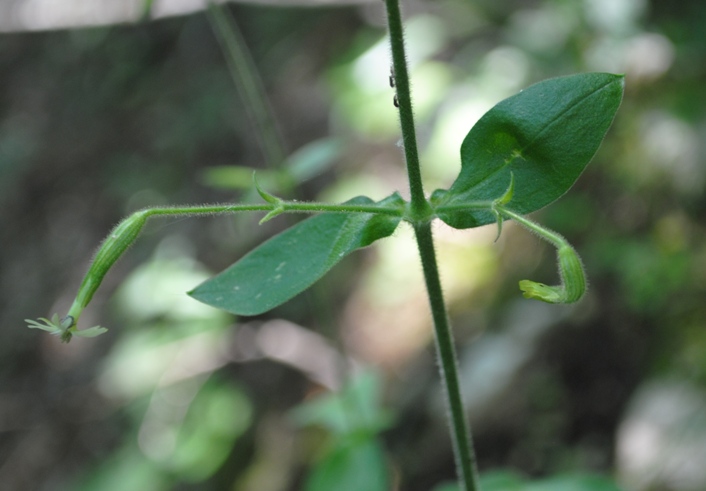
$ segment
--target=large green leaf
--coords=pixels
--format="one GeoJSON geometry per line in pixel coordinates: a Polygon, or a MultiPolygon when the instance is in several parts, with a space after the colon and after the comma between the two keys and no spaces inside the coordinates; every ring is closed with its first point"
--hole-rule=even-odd
{"type": "MultiPolygon", "coordinates": [[[[508,188],[512,172],[515,181],[513,198],[505,207],[522,214],[529,213],[545,206],[560,197],[573,185],[597,150],[614,117],[622,98],[624,83],[623,76],[603,73],[587,73],[547,80],[536,84],[499,103],[484,115],[469,132],[461,147],[462,170],[449,191],[437,190],[431,200],[436,206],[459,205],[474,201],[490,201],[500,198],[508,188]]],[[[496,221],[495,216],[487,210],[470,209],[438,213],[441,219],[455,228],[471,228],[496,221]]]]}
{"type": "MultiPolygon", "coordinates": [[[[325,213],[307,219],[268,240],[221,273],[203,283],[189,293],[193,298],[217,308],[241,315],[258,315],[280,305],[308,288],[347,255],[356,249],[364,247],[393,233],[400,221],[400,217],[358,213],[325,213]]],[[[404,200],[396,193],[377,204],[392,206],[403,206],[404,200]]],[[[374,204],[368,197],[356,197],[346,203],[351,204],[374,204]]]]}

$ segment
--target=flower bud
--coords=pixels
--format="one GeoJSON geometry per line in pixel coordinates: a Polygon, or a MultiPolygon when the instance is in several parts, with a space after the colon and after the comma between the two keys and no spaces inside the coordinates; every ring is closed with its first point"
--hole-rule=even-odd
{"type": "Polygon", "coordinates": [[[576,251],[569,244],[564,244],[559,247],[557,252],[559,272],[562,284],[559,286],[550,286],[528,280],[524,280],[520,281],[519,286],[522,291],[525,298],[532,298],[551,303],[573,303],[577,301],[582,297],[586,290],[586,281],[582,263],[576,251]]]}

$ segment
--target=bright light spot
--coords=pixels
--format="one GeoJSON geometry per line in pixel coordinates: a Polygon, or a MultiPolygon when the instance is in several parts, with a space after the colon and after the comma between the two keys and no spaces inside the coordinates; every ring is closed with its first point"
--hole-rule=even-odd
{"type": "Polygon", "coordinates": [[[624,56],[625,42],[608,37],[602,37],[593,42],[593,44],[584,51],[585,63],[590,70],[616,73],[625,72],[624,56]]]}
{"type": "Polygon", "coordinates": [[[142,423],[137,438],[137,442],[140,449],[149,459],[160,462],[166,460],[172,453],[176,445],[177,434],[175,430],[166,425],[161,421],[154,419],[150,419],[149,422],[142,423]]]}
{"type": "Polygon", "coordinates": [[[377,244],[378,261],[368,274],[365,283],[368,299],[373,307],[382,307],[399,305],[420,289],[423,282],[422,270],[419,266],[419,257],[417,247],[411,227],[404,226],[397,229],[394,236],[377,244]]]}
{"type": "MultiPolygon", "coordinates": [[[[138,22],[144,11],[145,0],[23,0],[0,5],[0,32],[19,31],[27,30],[29,31],[101,26],[113,24],[138,22]]],[[[206,9],[207,0],[155,0],[151,9],[151,18],[157,18],[188,14],[206,9]]],[[[223,0],[216,0],[215,3],[222,3],[223,0]]]]}
{"type": "Polygon", "coordinates": [[[406,22],[405,31],[405,37],[407,45],[408,64],[412,67],[432,57],[440,51],[446,44],[448,40],[447,29],[443,22],[439,19],[430,15],[421,15],[411,19],[406,22]]]}
{"type": "MultiPolygon", "coordinates": [[[[351,73],[354,80],[361,91],[372,94],[389,90],[392,94],[387,75],[390,71],[391,59],[388,37],[386,36],[361,55],[353,64],[351,73]]],[[[410,69],[437,53],[447,42],[445,32],[440,20],[431,16],[418,16],[409,20],[406,25],[407,56],[410,69]]]]}
{"type": "Polygon", "coordinates": [[[699,137],[692,127],[668,114],[660,112],[654,112],[647,115],[643,122],[642,135],[642,143],[645,155],[654,166],[671,176],[674,187],[685,193],[696,193],[701,191],[706,175],[706,171],[699,161],[699,137]]]}
{"type": "Polygon", "coordinates": [[[389,73],[391,64],[388,45],[388,39],[386,36],[360,56],[353,64],[351,74],[355,82],[360,90],[367,93],[375,93],[389,88],[387,74],[389,73]]]}
{"type": "Polygon", "coordinates": [[[674,59],[674,49],[671,42],[664,36],[660,34],[648,33],[636,37],[629,41],[625,48],[625,59],[626,71],[631,80],[638,79],[654,79],[665,73],[670,67],[674,59]]]}
{"type": "Polygon", "coordinates": [[[629,84],[638,81],[650,81],[664,74],[672,65],[674,58],[674,49],[670,41],[665,37],[659,34],[646,33],[627,39],[621,39],[605,36],[597,39],[584,53],[587,65],[593,70],[628,74],[629,84]]]}
{"type": "Polygon", "coordinates": [[[522,88],[526,80],[530,70],[530,62],[526,54],[517,48],[506,46],[502,46],[491,51],[483,60],[483,67],[487,77],[492,79],[492,84],[504,92],[512,93],[522,88]]]}
{"type": "Polygon", "coordinates": [[[320,193],[319,199],[322,201],[338,203],[346,201],[356,196],[365,195],[375,200],[379,200],[390,194],[392,191],[380,177],[368,174],[364,175],[351,175],[339,180],[320,193]]]}
{"type": "Polygon", "coordinates": [[[630,32],[645,13],[647,8],[647,4],[646,0],[584,0],[585,12],[587,21],[596,28],[602,30],[613,33],[621,33],[630,32]]]}
{"type": "Polygon", "coordinates": [[[293,323],[280,319],[275,319],[264,324],[259,328],[256,337],[256,343],[261,353],[269,358],[294,367],[306,374],[309,378],[330,389],[336,389],[340,388],[339,371],[340,362],[338,352],[321,336],[293,323]]]}
{"type": "Polygon", "coordinates": [[[508,32],[517,45],[529,51],[544,52],[558,52],[563,49],[569,36],[576,27],[577,21],[568,13],[546,6],[542,9],[530,10],[521,10],[512,15],[510,20],[511,26],[508,32]]]}
{"type": "Polygon", "coordinates": [[[28,30],[54,29],[58,28],[103,25],[118,22],[124,22],[137,18],[139,15],[138,2],[111,1],[113,2],[88,0],[68,2],[64,0],[26,0],[19,5],[16,12],[17,18],[21,27],[28,30]]]}
{"type": "Polygon", "coordinates": [[[429,143],[424,152],[423,162],[434,163],[423,167],[424,177],[433,180],[433,185],[448,187],[460,169],[460,156],[459,149],[465,137],[471,128],[492,105],[490,99],[479,93],[479,87],[468,85],[468,97],[450,97],[441,109],[429,143]]]}
{"type": "Polygon", "coordinates": [[[706,397],[700,389],[683,384],[665,381],[648,383],[634,396],[627,414],[618,431],[617,454],[619,473],[625,488],[640,491],[650,489],[678,489],[682,491],[700,491],[706,488],[706,468],[703,464],[706,460],[706,411],[706,397]]]}
{"type": "MultiPolygon", "coordinates": [[[[184,15],[203,10],[205,9],[208,2],[207,0],[155,0],[151,10],[154,17],[162,17],[180,15],[184,15]]],[[[223,3],[221,2],[213,2],[216,3],[223,3]]],[[[141,4],[145,2],[142,0],[141,4]]]]}
{"type": "Polygon", "coordinates": [[[210,275],[195,261],[182,255],[178,240],[167,238],[160,245],[153,260],[137,268],[122,284],[116,296],[122,310],[141,320],[158,318],[162,316],[177,320],[192,319],[214,320],[227,318],[223,312],[201,303],[188,296],[186,292],[207,279],[210,275]]]}

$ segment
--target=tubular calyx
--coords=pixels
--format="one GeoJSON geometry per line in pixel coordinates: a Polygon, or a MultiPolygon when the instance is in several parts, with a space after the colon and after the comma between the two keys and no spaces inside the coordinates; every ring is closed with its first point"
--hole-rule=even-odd
{"type": "Polygon", "coordinates": [[[26,320],[28,327],[41,329],[61,337],[62,342],[69,342],[73,336],[86,337],[93,337],[108,331],[104,327],[96,326],[82,330],[77,330],[77,324],[81,314],[92,298],[108,271],[137,238],[149,216],[149,210],[142,210],[132,214],[120,222],[107,237],[96,254],[80,286],[75,299],[67,315],[60,319],[56,313],[51,319],[39,318],[39,322],[32,320],[26,320]]]}
{"type": "Polygon", "coordinates": [[[147,211],[143,210],[134,213],[123,220],[113,229],[104,241],[94,258],[92,263],[81,284],[75,300],[68,314],[74,318],[74,323],[78,322],[80,314],[90,301],[108,271],[137,238],[149,216],[147,211]]]}

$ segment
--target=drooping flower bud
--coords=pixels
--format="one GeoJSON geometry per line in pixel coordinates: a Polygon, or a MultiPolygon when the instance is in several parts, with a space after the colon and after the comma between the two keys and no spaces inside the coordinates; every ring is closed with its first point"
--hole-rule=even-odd
{"type": "Polygon", "coordinates": [[[559,272],[562,284],[558,286],[550,286],[528,280],[523,280],[519,282],[519,286],[522,291],[525,298],[532,298],[551,303],[573,303],[578,301],[582,297],[586,290],[586,280],[582,262],[576,251],[567,243],[560,245],[557,252],[559,272]]]}
{"type": "Polygon", "coordinates": [[[149,210],[142,210],[134,213],[121,221],[110,233],[104,241],[95,256],[80,286],[75,299],[67,315],[62,318],[55,314],[51,319],[40,318],[39,321],[27,320],[28,327],[41,329],[59,336],[63,342],[69,342],[72,336],[94,337],[108,330],[99,326],[78,330],[77,325],[80,315],[92,298],[107,273],[114,264],[138,237],[149,215],[149,210]]]}

